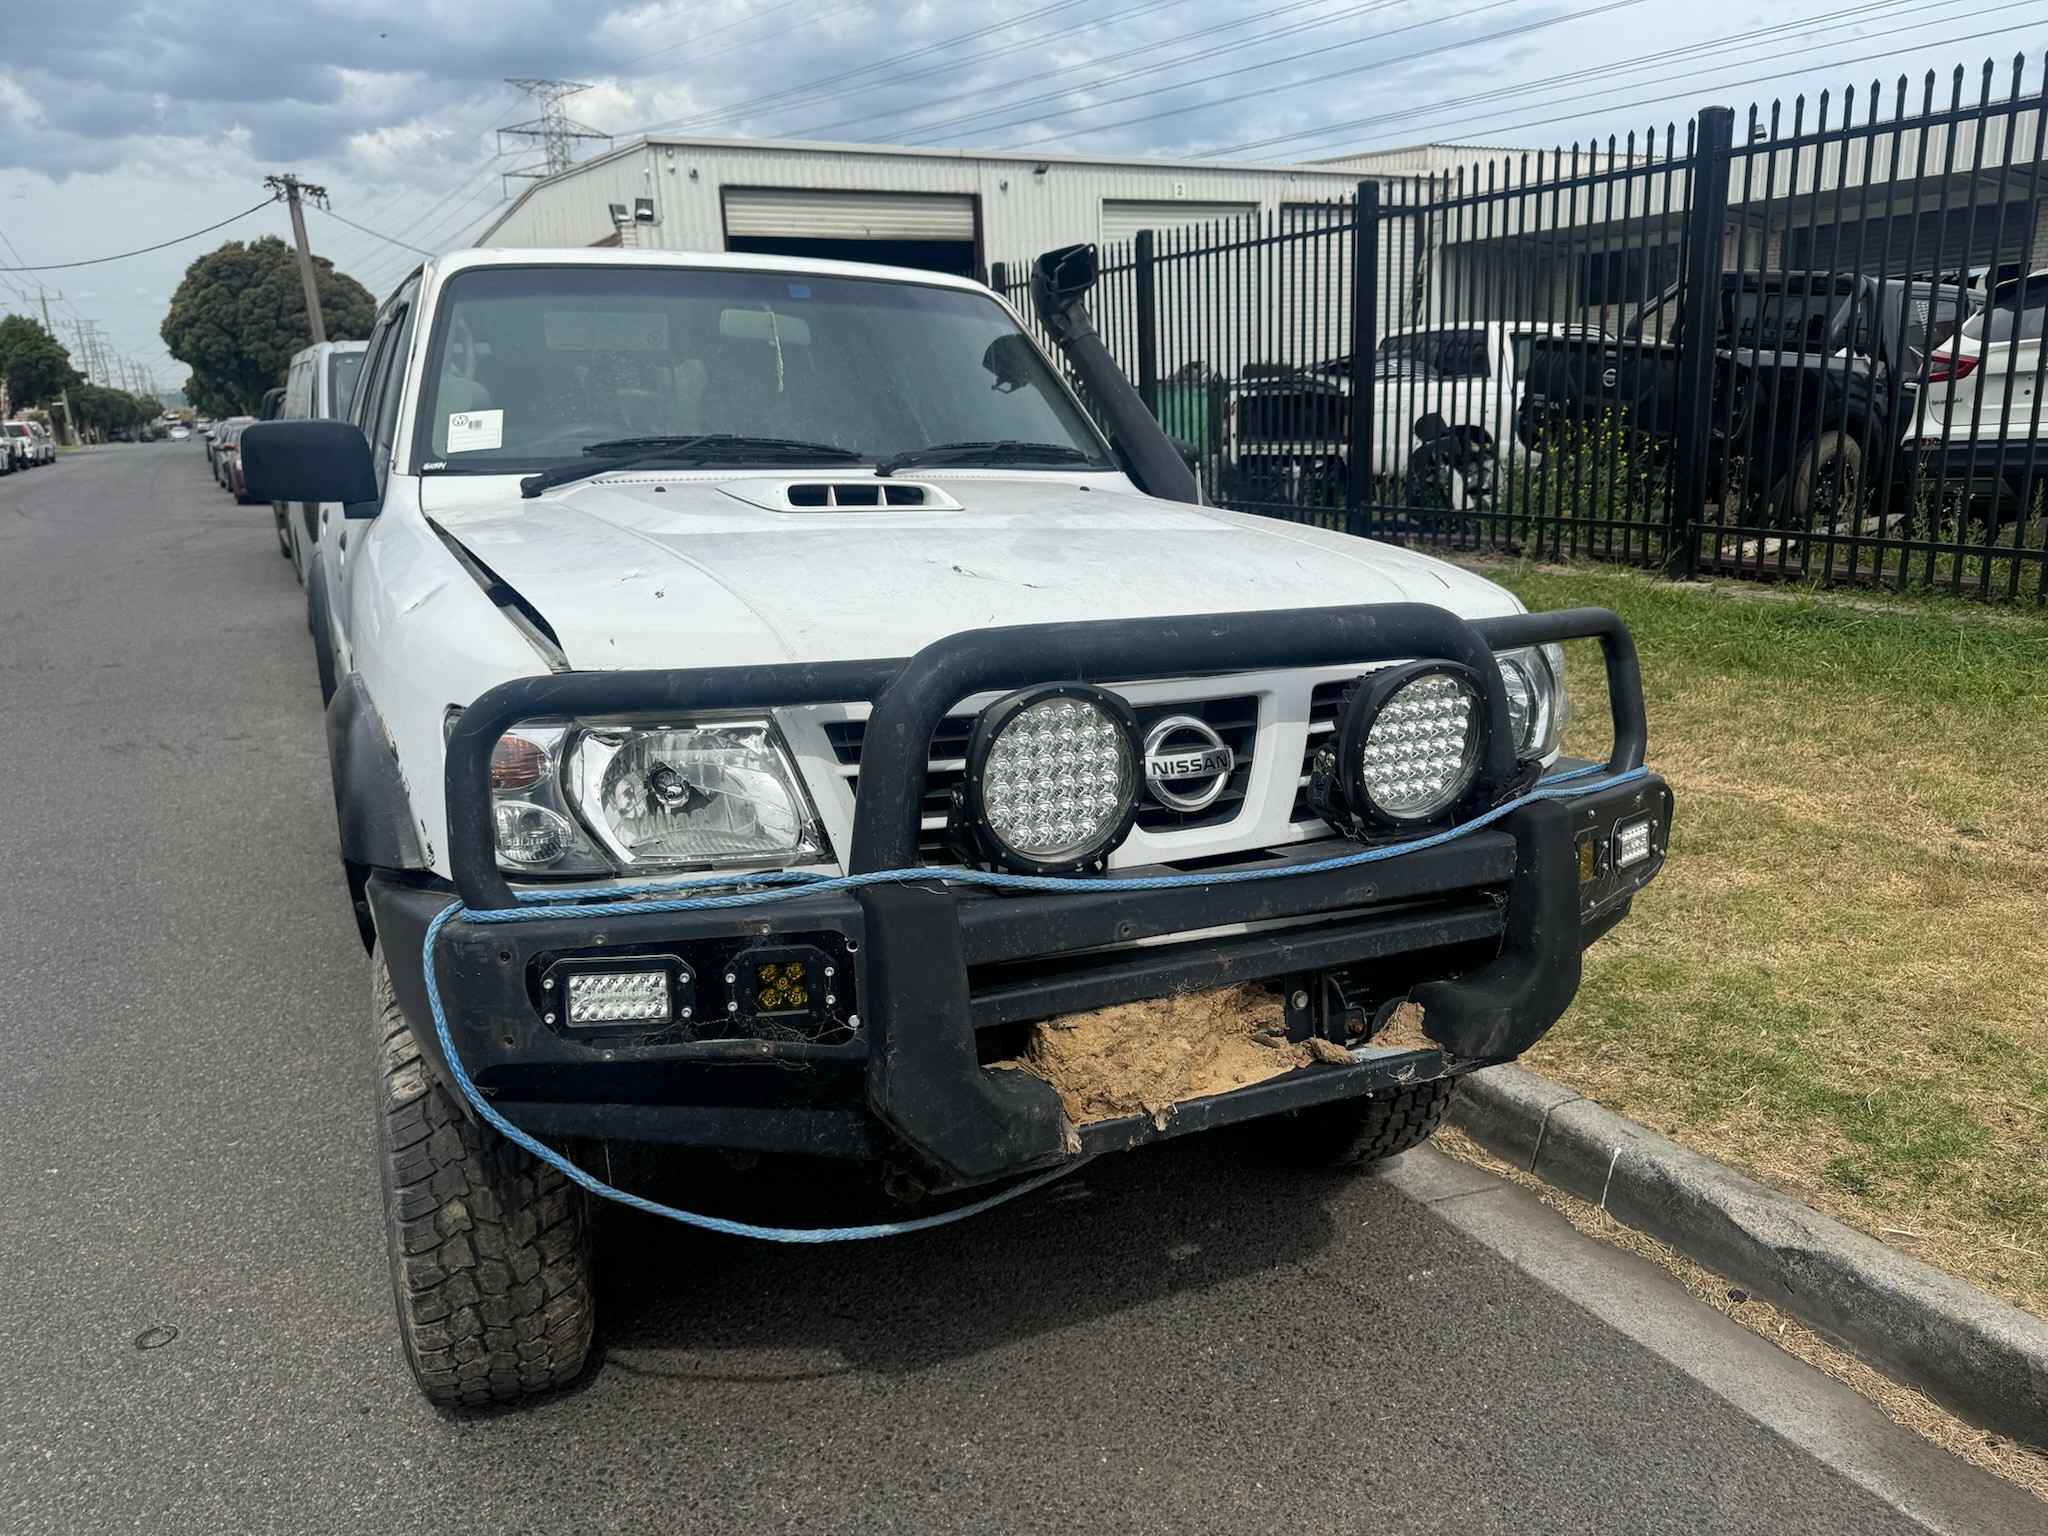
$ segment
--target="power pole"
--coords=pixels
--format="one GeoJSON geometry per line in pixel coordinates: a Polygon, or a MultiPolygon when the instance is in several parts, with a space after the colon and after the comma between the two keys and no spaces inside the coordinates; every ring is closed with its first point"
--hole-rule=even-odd
{"type": "MultiPolygon", "coordinates": [[[[61,390],[58,403],[64,414],[65,436],[70,446],[76,446],[78,439],[75,424],[69,404],[68,389],[61,390]]],[[[51,321],[47,292],[39,288],[38,292],[45,330],[54,342],[56,331],[51,321]]]]}
{"type": "Polygon", "coordinates": [[[601,140],[610,145],[612,137],[569,118],[561,103],[565,98],[590,88],[587,83],[559,80],[517,78],[506,81],[526,92],[539,102],[542,114],[531,121],[498,129],[500,153],[505,153],[503,141],[506,135],[537,141],[543,153],[543,163],[503,173],[508,177],[538,180],[561,173],[574,164],[576,140],[601,140]]]}
{"type": "Polygon", "coordinates": [[[324,208],[328,205],[326,188],[303,182],[293,174],[265,177],[265,185],[287,200],[296,246],[298,264],[306,299],[312,342],[319,345],[327,340],[317,287],[316,275],[303,217],[302,198],[309,199],[324,208]]]}

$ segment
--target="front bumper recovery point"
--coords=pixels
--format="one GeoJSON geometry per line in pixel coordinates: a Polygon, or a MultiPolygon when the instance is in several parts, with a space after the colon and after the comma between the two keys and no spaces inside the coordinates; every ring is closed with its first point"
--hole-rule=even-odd
{"type": "MultiPolygon", "coordinates": [[[[1570,797],[1530,801],[1471,834],[1379,862],[1233,884],[1191,879],[1156,891],[993,892],[946,878],[948,872],[736,909],[584,915],[565,905],[516,923],[450,923],[435,955],[451,1037],[479,1088],[513,1121],[542,1136],[649,1141],[909,1161],[937,1188],[986,1183],[1089,1153],[1372,1092],[1520,1055],[1560,1016],[1579,986],[1581,949],[1615,920],[1664,860],[1672,797],[1653,774],[1570,797]],[[990,1033],[1042,1018],[1247,980],[1281,985],[1385,972],[1424,1010],[1438,1051],[1357,1049],[1350,1064],[1315,1064],[1246,1088],[1178,1104],[1167,1114],[1070,1126],[1054,1088],[1024,1071],[991,1069],[990,1033]],[[797,947],[850,962],[853,994],[825,1034],[676,1029],[644,1037],[575,1038],[544,1020],[536,979],[563,960],[712,955],[699,987],[744,945],[797,947]],[[1648,818],[1654,855],[1623,874],[1605,866],[1583,879],[1581,844],[1648,818]],[[1228,940],[1175,940],[1175,935],[1252,924],[1228,940]]],[[[1613,614],[1587,609],[1469,623],[1422,604],[1029,627],[946,638],[907,661],[644,673],[565,673],[500,685],[465,710],[450,742],[447,776],[454,886],[471,911],[518,905],[495,865],[487,772],[496,738],[520,719],[872,700],[848,872],[912,869],[932,731],[961,698],[1054,680],[1096,683],[1434,657],[1461,661],[1487,682],[1495,721],[1507,718],[1493,651],[1592,636],[1605,648],[1616,740],[1606,779],[1641,768],[1645,733],[1633,644],[1613,614]]],[[[434,1057],[419,947],[427,925],[452,899],[445,884],[378,875],[368,889],[401,1004],[434,1057]]],[[[1507,792],[1519,769],[1500,745],[1480,771],[1507,792]]],[[[1352,846],[1326,840],[1285,857],[1312,866],[1352,846]]]]}

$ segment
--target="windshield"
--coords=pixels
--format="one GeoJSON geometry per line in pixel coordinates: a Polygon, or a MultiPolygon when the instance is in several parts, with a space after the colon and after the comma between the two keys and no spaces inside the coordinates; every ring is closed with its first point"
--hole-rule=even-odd
{"type": "Polygon", "coordinates": [[[362,351],[338,352],[329,354],[329,387],[328,392],[329,414],[333,419],[347,420],[350,416],[355,386],[366,354],[362,351]]]}
{"type": "Polygon", "coordinates": [[[1405,333],[1384,339],[1375,353],[1375,373],[1381,378],[1410,377],[1425,379],[1464,378],[1484,378],[1488,376],[1487,338],[1484,332],[1454,329],[1440,331],[1405,333]]]}
{"type": "MultiPolygon", "coordinates": [[[[418,422],[423,470],[508,474],[587,461],[584,449],[625,439],[724,435],[816,445],[876,458],[961,442],[1022,442],[1078,450],[1086,467],[1112,468],[1100,440],[1042,359],[996,302],[981,294],[904,282],[676,268],[535,267],[477,269],[453,277],[442,298],[418,422]]],[[[720,462],[746,462],[745,454],[728,452],[720,462]]],[[[788,464],[785,452],[761,462],[788,464]]]]}

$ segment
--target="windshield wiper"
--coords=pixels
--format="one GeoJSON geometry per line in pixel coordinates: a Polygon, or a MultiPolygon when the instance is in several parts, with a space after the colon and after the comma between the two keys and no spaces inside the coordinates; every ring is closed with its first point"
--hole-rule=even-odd
{"type": "Polygon", "coordinates": [[[888,476],[903,468],[921,464],[1043,464],[1096,463],[1094,456],[1068,445],[1001,440],[956,442],[903,451],[877,460],[874,468],[878,476],[888,476]]]}
{"type": "Polygon", "coordinates": [[[624,471],[661,464],[701,464],[721,462],[860,462],[863,454],[837,446],[777,438],[714,433],[685,436],[648,436],[613,439],[587,445],[583,450],[589,462],[561,466],[526,476],[520,483],[522,497],[532,499],[552,487],[601,474],[624,471]]]}

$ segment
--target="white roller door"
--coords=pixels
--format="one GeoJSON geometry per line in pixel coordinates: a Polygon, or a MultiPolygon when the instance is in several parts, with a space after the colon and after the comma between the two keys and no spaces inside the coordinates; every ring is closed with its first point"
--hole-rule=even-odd
{"type": "Polygon", "coordinates": [[[1161,201],[1104,200],[1101,212],[1101,241],[1106,244],[1128,242],[1142,229],[1162,230],[1256,217],[1259,205],[1251,202],[1206,202],[1177,199],[1161,201]]]}
{"type": "Polygon", "coordinates": [[[975,199],[972,195],[784,189],[729,188],[724,191],[725,231],[729,238],[804,238],[826,240],[973,241],[975,236],[975,199]]]}

